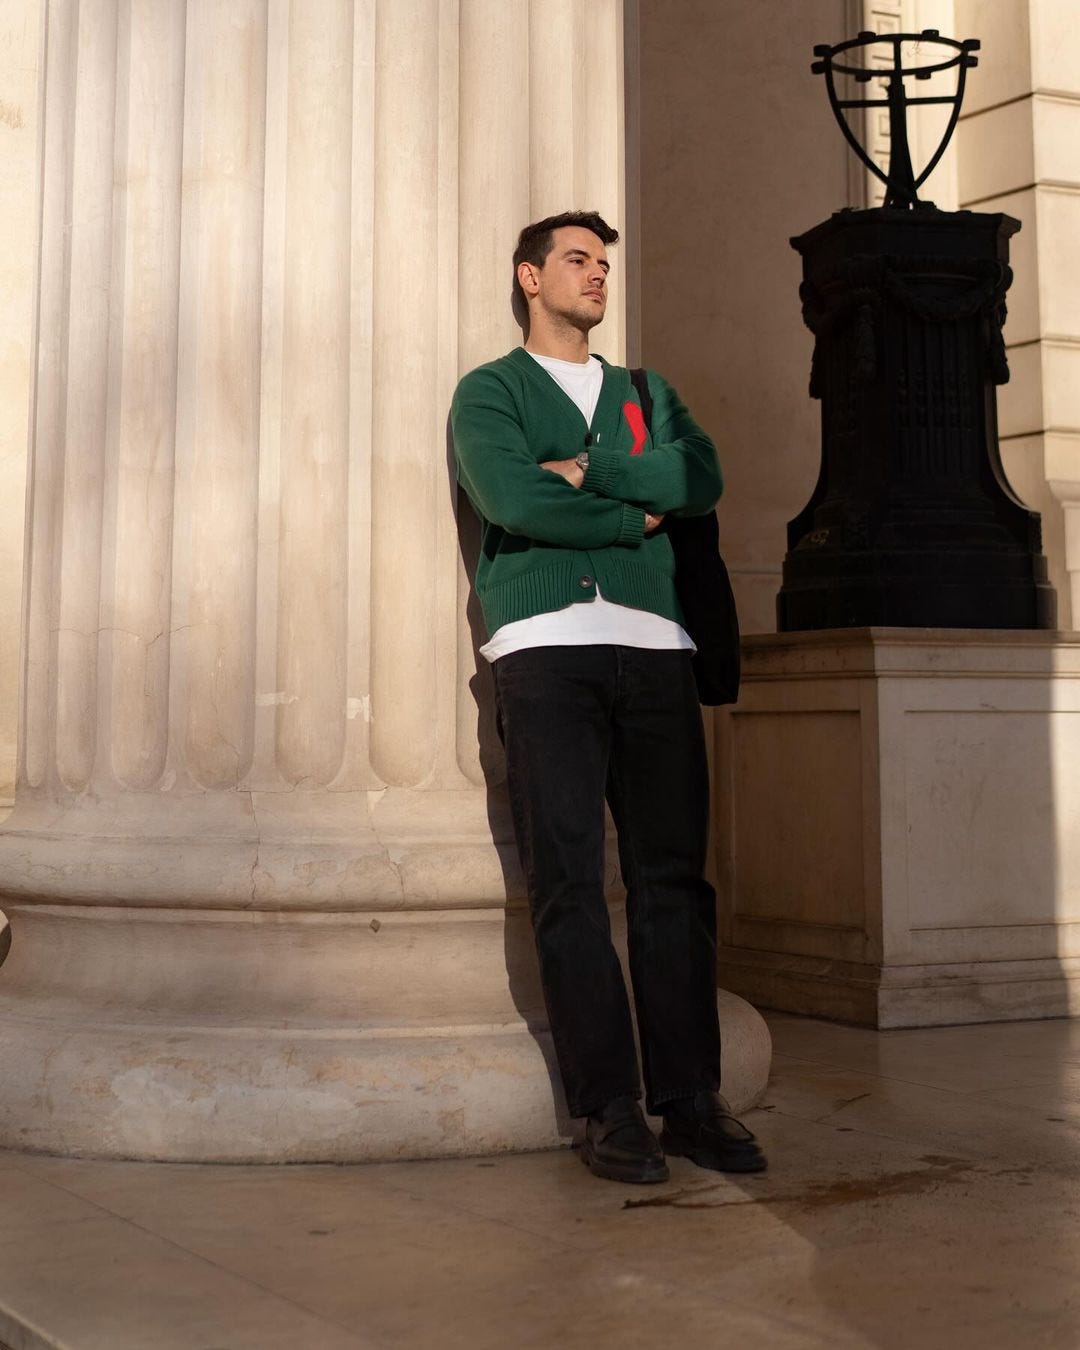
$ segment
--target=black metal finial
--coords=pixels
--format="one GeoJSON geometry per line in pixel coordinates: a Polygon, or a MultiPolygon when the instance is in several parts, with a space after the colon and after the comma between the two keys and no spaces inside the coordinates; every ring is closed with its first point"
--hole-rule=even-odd
{"type": "Polygon", "coordinates": [[[928,29],[916,34],[880,34],[862,31],[856,38],[835,46],[815,45],[812,72],[825,74],[830,105],[845,137],[863,164],[886,185],[884,206],[905,208],[922,205],[916,191],[940,161],[959,119],[967,71],[979,63],[974,53],[981,45],[977,39],[957,40],[941,37],[938,29],[928,29]],[[953,110],[940,144],[921,174],[916,179],[910,158],[906,119],[907,106],[925,104],[950,104],[953,110]],[[887,174],[874,163],[855,136],[842,112],[846,108],[889,108],[890,160],[887,174]],[[903,83],[905,76],[923,80],[955,67],[957,71],[957,88],[953,95],[908,97],[903,83]],[[888,80],[885,98],[842,99],[836,94],[835,73],[850,75],[862,85],[874,79],[888,80]],[[892,46],[891,65],[877,69],[838,62],[836,56],[876,44],[888,44],[892,46]],[[950,59],[922,66],[903,65],[903,43],[937,44],[956,52],[950,59]]]}

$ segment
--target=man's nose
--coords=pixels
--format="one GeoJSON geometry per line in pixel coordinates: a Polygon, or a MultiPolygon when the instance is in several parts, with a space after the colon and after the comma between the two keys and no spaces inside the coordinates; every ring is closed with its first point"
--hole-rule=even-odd
{"type": "Polygon", "coordinates": [[[591,284],[596,285],[602,288],[604,286],[606,279],[605,273],[598,267],[590,274],[589,280],[591,284]]]}

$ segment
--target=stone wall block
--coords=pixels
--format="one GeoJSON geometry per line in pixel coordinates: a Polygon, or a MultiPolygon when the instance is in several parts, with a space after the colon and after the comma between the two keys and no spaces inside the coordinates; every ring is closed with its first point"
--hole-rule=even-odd
{"type": "MultiPolygon", "coordinates": [[[[1075,264],[1076,241],[1080,234],[1080,191],[1064,191],[1045,187],[1037,191],[1037,201],[1040,267],[1040,304],[1044,334],[1048,338],[1067,339],[1080,345],[1080,281],[1075,264]]],[[[1076,134],[1080,137],[1080,104],[1077,104],[1076,134]]],[[[1080,184],[1080,163],[1076,180],[1080,184]]]]}
{"type": "Polygon", "coordinates": [[[1064,516],[1050,481],[1054,456],[1053,445],[1057,437],[1039,435],[1013,436],[1001,443],[1002,463],[1009,483],[1018,497],[1041,516],[1044,552],[1047,558],[1049,579],[1059,597],[1070,597],[1070,581],[1065,566],[1064,516]]]}
{"type": "MultiPolygon", "coordinates": [[[[1080,164],[1077,131],[1080,127],[1080,65],[1076,59],[1075,8],[1068,0],[1027,0],[1003,5],[991,0],[956,0],[958,27],[984,41],[961,129],[961,205],[969,205],[979,193],[1014,192],[1027,208],[1016,212],[1025,224],[1016,261],[1018,283],[1016,295],[1026,288],[1038,301],[1024,308],[1023,323],[1007,327],[1012,379],[1001,400],[1003,436],[1071,438],[1080,424],[1070,387],[1076,376],[1071,350],[1080,334],[1076,319],[1080,311],[1072,258],[1080,164]]],[[[1052,499],[1041,508],[1046,535],[1067,551],[1063,558],[1047,557],[1051,571],[1059,580],[1059,623],[1064,630],[1078,621],[1069,601],[1075,586],[1060,587],[1063,575],[1080,576],[1080,559],[1074,556],[1064,516],[1078,497],[1080,459],[1074,458],[1071,466],[1045,470],[1052,499]]]]}
{"type": "MultiPolygon", "coordinates": [[[[1035,88],[1041,91],[1067,93],[1080,93],[1080,73],[1076,58],[1076,9],[1070,0],[1029,0],[1028,4],[1003,7],[1028,11],[1031,74],[1035,88]]],[[[981,0],[986,5],[994,0],[981,0]]]]}
{"type": "Polygon", "coordinates": [[[1010,382],[999,389],[999,432],[1003,445],[1010,437],[1037,434],[1043,426],[1042,344],[1033,342],[1008,351],[1010,382]]]}
{"type": "Polygon", "coordinates": [[[1029,12],[1033,7],[1023,0],[1003,4],[998,0],[955,0],[955,32],[947,35],[963,38],[976,37],[983,41],[979,67],[971,74],[964,105],[964,115],[974,115],[987,108],[994,107],[1025,96],[1031,89],[1031,45],[1029,12]]]}
{"type": "Polygon", "coordinates": [[[738,705],[724,717],[721,763],[721,963],[726,983],[767,1006],[890,1027],[1072,1015],[1080,1004],[1080,857],[1074,824],[1080,809],[1080,792],[1073,769],[1080,751],[1080,642],[1040,632],[877,628],[750,638],[745,646],[744,689],[738,705]],[[799,811],[784,807],[785,779],[777,793],[768,765],[789,763],[798,781],[799,811]]]}
{"type": "MultiPolygon", "coordinates": [[[[990,109],[975,116],[964,117],[958,127],[958,187],[960,204],[966,208],[975,206],[980,210],[990,209],[984,205],[989,199],[1029,188],[1035,180],[1035,151],[1032,128],[1032,105],[1028,98],[990,109]]],[[[980,66],[968,78],[973,86],[981,72],[980,66]]]]}

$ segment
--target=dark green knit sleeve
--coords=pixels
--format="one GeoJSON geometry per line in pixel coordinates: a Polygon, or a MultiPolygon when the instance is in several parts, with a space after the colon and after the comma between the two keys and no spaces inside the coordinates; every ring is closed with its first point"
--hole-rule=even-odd
{"type": "Polygon", "coordinates": [[[574,488],[557,473],[542,469],[530,451],[511,392],[497,373],[482,367],[463,378],[455,394],[451,411],[451,427],[459,480],[479,513],[511,534],[574,549],[603,548],[614,545],[638,547],[644,538],[645,512],[641,507],[574,488]]]}
{"type": "Polygon", "coordinates": [[[592,448],[583,487],[601,496],[641,506],[652,514],[705,515],[714,508],[724,488],[715,444],[696,423],[672,386],[652,370],[648,372],[649,387],[654,401],[651,433],[652,447],[641,455],[631,456],[620,450],[592,448]]]}

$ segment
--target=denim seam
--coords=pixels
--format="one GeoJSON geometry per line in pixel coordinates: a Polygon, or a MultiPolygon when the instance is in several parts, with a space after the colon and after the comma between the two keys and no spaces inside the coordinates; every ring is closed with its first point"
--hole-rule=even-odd
{"type": "MultiPolygon", "coordinates": [[[[635,892],[640,892],[643,888],[643,875],[636,843],[635,829],[629,828],[626,832],[625,848],[631,859],[635,874],[636,885],[635,892]]],[[[646,1081],[646,1090],[648,1096],[648,1083],[651,1076],[651,1056],[648,1041],[648,1025],[642,1028],[639,1010],[638,1021],[638,1029],[641,1048],[641,1068],[646,1081]]],[[[624,793],[620,771],[613,758],[610,764],[610,772],[624,808],[624,825],[625,819],[626,797],[624,793]]],[[[641,959],[647,961],[651,955],[651,936],[650,941],[640,953],[641,959]]],[[[633,987],[634,1004],[639,1004],[637,988],[633,987]]],[[[633,966],[637,962],[631,962],[631,982],[633,986],[633,966]]],[[[631,887],[627,885],[628,901],[631,887]]],[[[628,942],[632,939],[628,931],[628,942]]],[[[620,842],[624,841],[620,832],[620,842]]],[[[624,884],[628,880],[624,877],[624,884]]]]}

